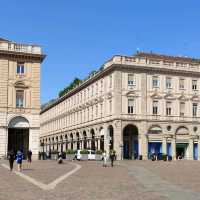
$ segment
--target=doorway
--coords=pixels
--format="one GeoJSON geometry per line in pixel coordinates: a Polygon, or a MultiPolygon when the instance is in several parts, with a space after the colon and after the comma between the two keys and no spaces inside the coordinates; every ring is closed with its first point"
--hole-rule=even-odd
{"type": "Polygon", "coordinates": [[[26,159],[28,150],[29,150],[29,129],[27,128],[9,128],[8,131],[8,152],[12,150],[16,153],[18,150],[22,151],[24,155],[24,159],[26,159]]]}

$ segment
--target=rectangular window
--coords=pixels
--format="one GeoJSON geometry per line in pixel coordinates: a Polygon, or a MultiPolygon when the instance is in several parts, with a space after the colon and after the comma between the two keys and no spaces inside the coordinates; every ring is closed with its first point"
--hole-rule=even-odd
{"type": "Polygon", "coordinates": [[[98,116],[98,105],[96,105],[96,119],[98,116]]]}
{"type": "Polygon", "coordinates": [[[197,90],[197,80],[192,80],[192,90],[197,90]]]}
{"type": "Polygon", "coordinates": [[[172,79],[169,77],[167,77],[166,80],[166,87],[167,89],[171,89],[172,87],[172,79]]]}
{"type": "Polygon", "coordinates": [[[109,103],[110,114],[112,114],[112,100],[110,100],[109,103]]]}
{"type": "Polygon", "coordinates": [[[185,83],[184,85],[185,80],[184,79],[180,79],[179,82],[179,87],[180,89],[184,89],[185,87],[185,83]]]}
{"type": "Polygon", "coordinates": [[[193,112],[193,117],[197,117],[197,113],[198,105],[197,103],[193,103],[193,110],[192,108],[193,112]]]}
{"type": "Polygon", "coordinates": [[[158,101],[153,101],[153,115],[157,115],[158,113],[158,101]]]}
{"type": "Polygon", "coordinates": [[[128,86],[132,86],[135,85],[134,80],[134,75],[132,74],[128,74],[128,86]]]}
{"type": "Polygon", "coordinates": [[[180,116],[182,116],[182,118],[185,114],[185,102],[180,102],[180,116]]]}
{"type": "Polygon", "coordinates": [[[102,114],[103,110],[103,104],[101,102],[100,106],[101,118],[102,116],[103,112],[102,114]]]}
{"type": "Polygon", "coordinates": [[[152,82],[153,88],[158,88],[159,86],[159,78],[157,76],[153,76],[152,82]]]}
{"type": "Polygon", "coordinates": [[[111,89],[112,87],[112,76],[111,74],[109,78],[110,79],[109,82],[110,82],[109,85],[111,89]]]}
{"type": "Polygon", "coordinates": [[[169,116],[170,116],[172,112],[171,103],[172,102],[166,102],[166,115],[169,116]]]}
{"type": "Polygon", "coordinates": [[[19,108],[24,107],[24,91],[22,90],[17,90],[16,93],[16,107],[19,108]]]}
{"type": "Polygon", "coordinates": [[[24,74],[24,63],[17,63],[17,74],[22,75],[20,74],[24,74]]]}
{"type": "Polygon", "coordinates": [[[128,114],[133,114],[134,112],[134,99],[128,99],[128,114]]]}

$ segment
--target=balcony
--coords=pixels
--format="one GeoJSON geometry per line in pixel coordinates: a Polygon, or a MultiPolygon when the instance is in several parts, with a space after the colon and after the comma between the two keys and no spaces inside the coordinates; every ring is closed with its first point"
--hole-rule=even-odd
{"type": "Polygon", "coordinates": [[[1,42],[0,43],[0,51],[4,51],[15,52],[21,53],[36,54],[42,54],[41,47],[36,45],[30,45],[20,44],[4,42],[5,41],[1,42]]]}

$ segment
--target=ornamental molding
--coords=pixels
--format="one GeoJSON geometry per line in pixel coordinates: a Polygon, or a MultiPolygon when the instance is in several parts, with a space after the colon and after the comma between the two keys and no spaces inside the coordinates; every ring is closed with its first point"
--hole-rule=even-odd
{"type": "Polygon", "coordinates": [[[111,92],[110,91],[107,95],[107,99],[111,99],[113,97],[111,92]]]}
{"type": "Polygon", "coordinates": [[[151,98],[154,99],[162,99],[162,97],[159,93],[158,95],[158,92],[155,92],[152,96],[151,94],[151,98]]]}
{"type": "Polygon", "coordinates": [[[126,93],[126,96],[129,97],[138,97],[139,95],[134,91],[130,91],[126,93]]]}
{"type": "Polygon", "coordinates": [[[178,98],[179,100],[184,101],[188,101],[190,99],[186,97],[184,93],[182,93],[178,98]]]}
{"type": "Polygon", "coordinates": [[[191,100],[192,101],[196,101],[196,102],[200,101],[199,95],[195,94],[191,97],[190,101],[191,100]]]}
{"type": "Polygon", "coordinates": [[[177,98],[170,92],[168,93],[164,96],[165,99],[170,100],[175,100],[177,98]]]}

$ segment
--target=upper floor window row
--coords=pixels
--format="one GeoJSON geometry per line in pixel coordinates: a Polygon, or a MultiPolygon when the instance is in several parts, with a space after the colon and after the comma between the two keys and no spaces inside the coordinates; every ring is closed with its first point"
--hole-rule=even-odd
{"type": "MultiPolygon", "coordinates": [[[[152,87],[155,88],[159,88],[160,86],[160,80],[158,76],[153,76],[152,79],[152,87]]],[[[170,77],[166,77],[165,81],[165,85],[166,89],[171,89],[172,87],[172,78],[170,77]]],[[[179,81],[179,89],[181,90],[185,89],[186,83],[185,79],[184,78],[180,78],[179,81]]],[[[198,90],[198,81],[196,80],[192,80],[192,85],[191,89],[194,91],[198,90]]]]}
{"type": "Polygon", "coordinates": [[[17,71],[16,71],[18,75],[21,75],[25,73],[24,68],[24,63],[17,63],[17,71]]]}

